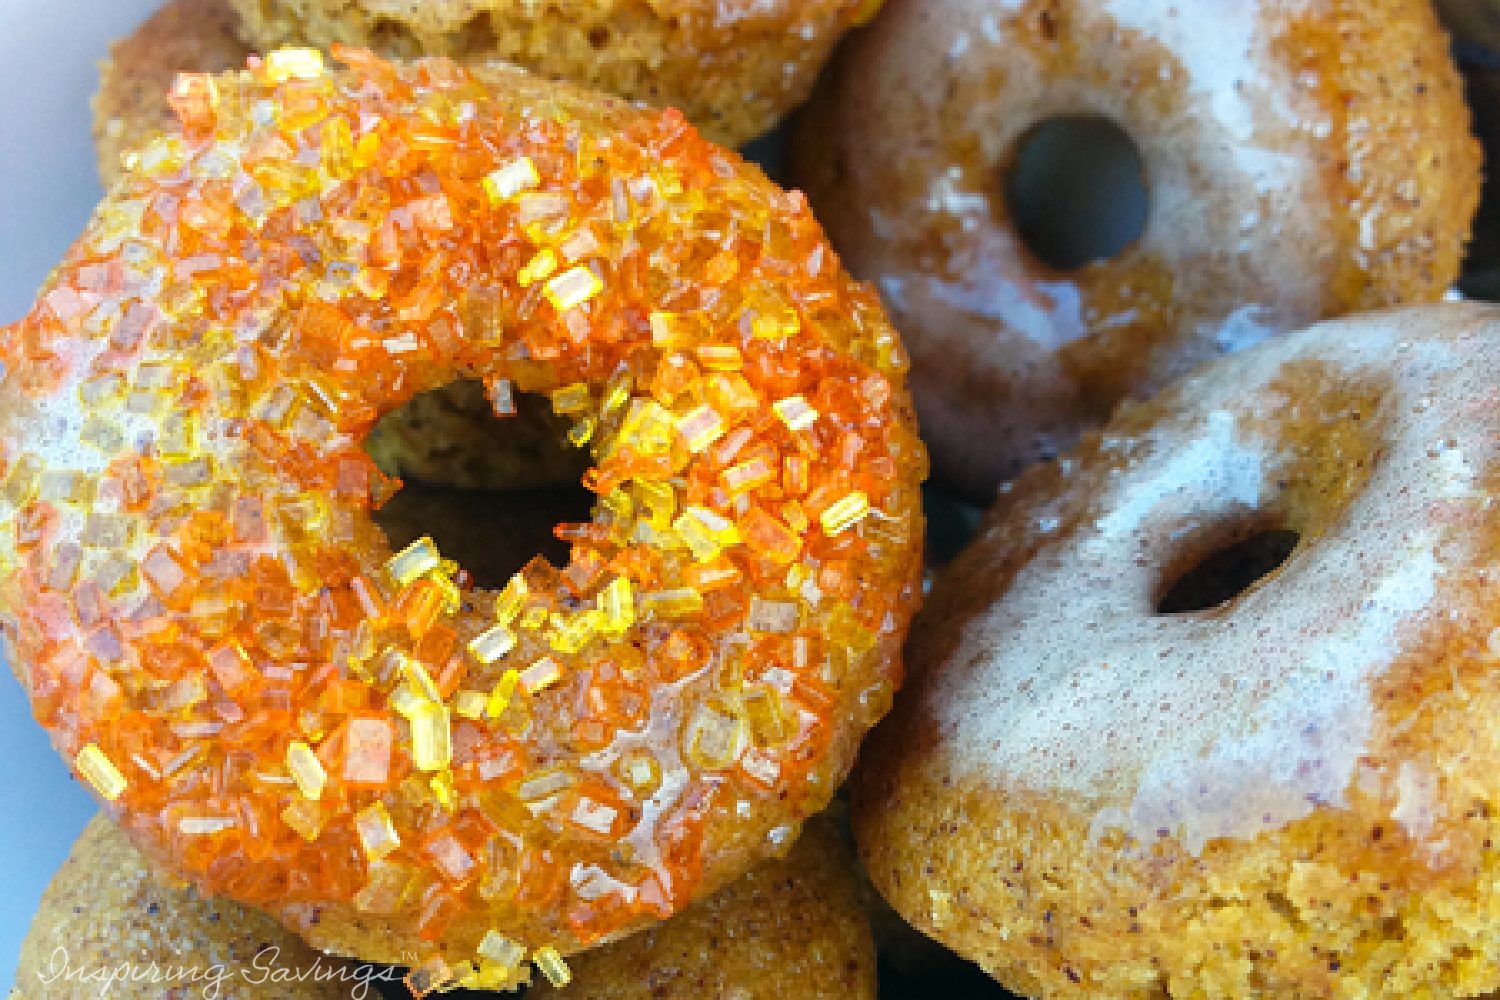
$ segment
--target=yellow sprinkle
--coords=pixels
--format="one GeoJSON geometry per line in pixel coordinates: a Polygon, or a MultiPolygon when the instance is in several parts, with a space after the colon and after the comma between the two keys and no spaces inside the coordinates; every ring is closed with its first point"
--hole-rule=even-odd
{"type": "Polygon", "coordinates": [[[561,678],[563,672],[561,663],[550,655],[541,657],[519,675],[520,684],[527,693],[533,695],[549,687],[561,678]]]}
{"type": "Polygon", "coordinates": [[[565,655],[573,655],[586,646],[603,627],[605,623],[604,613],[596,609],[590,609],[571,616],[559,616],[554,622],[554,631],[550,643],[553,649],[565,655]]]}
{"type": "Polygon", "coordinates": [[[355,153],[352,132],[346,119],[338,116],[326,121],[321,130],[322,159],[325,167],[332,176],[342,178],[353,174],[355,153]]]}
{"type": "Polygon", "coordinates": [[[461,981],[461,985],[466,989],[482,992],[516,992],[530,983],[530,967],[515,966],[509,967],[486,961],[482,961],[477,972],[467,980],[461,981]]]}
{"type": "Polygon", "coordinates": [[[571,414],[583,412],[592,407],[592,395],[588,384],[580,382],[564,386],[552,392],[549,397],[555,412],[561,414],[571,414]]]}
{"type": "Polygon", "coordinates": [[[620,761],[618,765],[620,775],[636,792],[648,792],[655,789],[661,778],[661,770],[659,764],[649,751],[642,749],[628,752],[620,761]]]}
{"type": "Polygon", "coordinates": [[[524,288],[551,277],[556,271],[560,264],[557,254],[550,248],[544,248],[535,255],[517,274],[517,281],[524,288]]]}
{"type": "Polygon", "coordinates": [[[670,450],[675,426],[670,413],[654,399],[634,399],[622,422],[618,436],[619,443],[629,447],[642,454],[661,454],[670,450]]]}
{"type": "Polygon", "coordinates": [[[601,505],[616,519],[621,521],[628,520],[634,512],[634,503],[628,493],[623,488],[617,488],[601,499],[601,505]]]}
{"type": "Polygon", "coordinates": [[[629,400],[633,382],[633,378],[629,370],[623,370],[612,376],[606,384],[601,405],[601,414],[607,416],[615,412],[629,400]]]}
{"type": "Polygon", "coordinates": [[[810,524],[807,514],[800,503],[793,502],[785,505],[781,508],[781,513],[788,526],[795,532],[800,534],[806,531],[810,524]]]}
{"type": "Polygon", "coordinates": [[[390,707],[401,716],[409,720],[432,701],[417,692],[408,684],[401,684],[392,691],[389,698],[390,707]]]}
{"type": "Polygon", "coordinates": [[[441,705],[430,703],[421,707],[410,719],[413,763],[418,770],[426,772],[443,771],[451,765],[451,720],[449,710],[441,705]]]}
{"type": "Polygon", "coordinates": [[[630,579],[622,576],[615,579],[601,590],[596,599],[597,606],[605,617],[604,630],[611,635],[620,635],[630,628],[636,620],[633,591],[630,579]]]}
{"type": "Polygon", "coordinates": [[[476,950],[478,955],[506,968],[516,968],[525,958],[526,952],[524,946],[493,929],[486,932],[476,950]]]}
{"type": "Polygon", "coordinates": [[[401,673],[416,693],[429,702],[439,702],[443,700],[440,692],[427,669],[422,663],[402,654],[401,673]]]}
{"type": "Polygon", "coordinates": [[[377,801],[355,814],[356,831],[367,859],[373,862],[383,859],[398,848],[401,840],[383,803],[377,801]]]}
{"type": "Polygon", "coordinates": [[[301,793],[309,800],[316,801],[320,799],[327,779],[327,775],[321,761],[306,742],[294,741],[288,746],[287,757],[287,766],[301,793]]]}
{"type": "Polygon", "coordinates": [[[701,612],[703,607],[703,599],[701,593],[690,588],[678,588],[669,590],[649,593],[642,596],[642,603],[646,611],[668,618],[689,616],[701,612]]]}
{"type": "Polygon", "coordinates": [[[601,292],[604,286],[599,277],[587,266],[579,265],[549,280],[544,287],[544,293],[547,299],[558,312],[566,312],[587,302],[601,292]]]}
{"type": "Polygon", "coordinates": [[[457,808],[458,798],[451,771],[445,770],[431,777],[429,786],[434,798],[444,810],[451,813],[457,808]]]}
{"type": "Polygon", "coordinates": [[[700,704],[684,730],[683,739],[684,756],[695,766],[710,770],[731,767],[740,756],[748,743],[748,726],[745,720],[709,704],[700,704]]]}
{"type": "Polygon", "coordinates": [[[557,949],[549,944],[536,950],[533,955],[533,961],[552,986],[559,989],[565,987],[571,982],[572,976],[570,969],[557,949]]]}
{"type": "Polygon", "coordinates": [[[266,76],[274,83],[281,83],[291,79],[315,79],[325,72],[324,60],[321,52],[312,48],[281,48],[266,54],[264,62],[266,76]]]}
{"type": "Polygon", "coordinates": [[[758,339],[777,340],[787,339],[797,335],[801,329],[801,319],[794,309],[787,308],[772,312],[756,315],[751,322],[752,336],[758,339]]]}
{"type": "Polygon", "coordinates": [[[719,413],[707,405],[701,405],[680,417],[676,422],[676,430],[690,451],[695,454],[700,453],[722,437],[726,429],[723,419],[719,413]]]}
{"type": "Polygon", "coordinates": [[[676,492],[669,483],[652,480],[637,480],[636,489],[642,502],[651,513],[651,521],[657,528],[664,528],[669,525],[676,510],[676,492]]]}
{"type": "Polygon", "coordinates": [[[597,425],[595,419],[591,417],[585,417],[570,428],[567,434],[569,442],[575,447],[583,447],[592,439],[597,425]]]}
{"type": "Polygon", "coordinates": [[[825,533],[831,537],[841,533],[864,519],[870,512],[871,508],[866,494],[861,491],[854,491],[824,510],[819,519],[825,533]]]}
{"type": "Polygon", "coordinates": [[[513,632],[505,625],[496,624],[470,641],[467,648],[480,664],[487,665],[494,662],[502,657],[515,647],[517,639],[513,632]]]}
{"type": "Polygon", "coordinates": [[[520,681],[519,671],[509,668],[496,683],[489,696],[485,712],[490,719],[498,719],[508,708],[520,681]]]}
{"type": "Polygon", "coordinates": [[[282,820],[301,837],[308,842],[315,842],[321,834],[325,819],[318,805],[309,799],[298,797],[293,799],[280,813],[282,820]]]}
{"type": "Polygon", "coordinates": [[[443,597],[443,609],[446,614],[455,614],[461,608],[462,600],[461,592],[449,573],[457,571],[457,564],[449,560],[443,560],[439,571],[429,573],[427,579],[437,586],[443,597]],[[453,566],[453,571],[448,570],[449,565],[453,566]]]}
{"type": "Polygon", "coordinates": [[[483,717],[488,699],[484,691],[462,690],[455,695],[454,702],[454,710],[460,717],[470,720],[477,720],[483,717]]]}
{"type": "Polygon", "coordinates": [[[700,330],[699,326],[689,316],[665,312],[652,312],[648,318],[652,334],[653,344],[660,348],[669,348],[683,345],[695,339],[700,330]]]}
{"type": "Polygon", "coordinates": [[[772,409],[788,428],[794,431],[806,431],[818,420],[818,411],[812,408],[803,396],[797,395],[783,399],[772,404],[772,409]]]}
{"type": "Polygon", "coordinates": [[[423,536],[412,543],[391,558],[386,565],[386,570],[398,586],[404,587],[413,581],[439,567],[441,563],[441,556],[433,540],[427,536],[423,536]]]}
{"type": "Polygon", "coordinates": [[[534,162],[528,156],[522,156],[493,171],[484,178],[482,183],[485,192],[492,204],[497,204],[511,199],[522,192],[539,186],[541,179],[534,162]]]}
{"type": "Polygon", "coordinates": [[[692,551],[695,559],[701,562],[708,562],[717,557],[724,548],[739,543],[739,535],[733,523],[710,509],[699,506],[689,506],[672,524],[673,529],[692,551]]]}
{"type": "Polygon", "coordinates": [[[74,765],[79,774],[107,801],[115,801],[126,789],[127,781],[121,772],[103,751],[94,742],[84,746],[75,759],[74,765]]]}
{"type": "Polygon", "coordinates": [[[20,508],[33,499],[37,492],[42,467],[39,459],[28,453],[17,460],[6,482],[3,495],[14,507],[20,508]]]}
{"type": "Polygon", "coordinates": [[[508,625],[516,619],[525,606],[529,593],[529,586],[520,574],[515,574],[508,582],[506,586],[497,597],[495,616],[499,625],[508,625]]]}

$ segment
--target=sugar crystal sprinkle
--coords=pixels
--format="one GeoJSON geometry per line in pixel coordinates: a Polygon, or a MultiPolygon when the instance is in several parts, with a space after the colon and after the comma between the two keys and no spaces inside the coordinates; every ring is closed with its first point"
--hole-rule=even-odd
{"type": "Polygon", "coordinates": [[[424,948],[455,926],[491,931],[473,955],[413,955],[417,985],[512,987],[532,974],[565,981],[564,951],[635,928],[669,885],[674,906],[690,900],[716,845],[705,832],[737,821],[736,802],[804,810],[829,782],[830,747],[847,744],[839,704],[889,702],[891,631],[903,629],[916,599],[917,489],[926,459],[905,414],[904,357],[873,296],[838,271],[802,198],[777,191],[674,115],[592,103],[509,69],[395,65],[355,50],[272,52],[241,74],[182,77],[170,99],[182,128],[143,149],[23,321],[0,329],[0,412],[77,413],[57,434],[0,440],[0,589],[29,624],[10,630],[39,721],[76,754],[74,770],[187,876],[254,906],[276,909],[293,881],[301,902],[411,920],[424,948]],[[548,399],[592,462],[584,483],[598,498],[593,520],[558,525],[568,561],[531,560],[495,591],[480,585],[425,534],[391,552],[370,516],[400,490],[364,453],[365,432],[407,400],[461,378],[483,382],[490,410],[509,416],[528,393],[548,399]],[[536,901],[563,936],[540,949],[514,921],[515,900],[536,901]],[[596,865],[600,877],[573,885],[567,872],[596,865]],[[672,844],[647,856],[621,845],[672,844]],[[637,807],[666,788],[661,809],[637,807]]]}
{"type": "Polygon", "coordinates": [[[546,945],[536,950],[533,955],[533,962],[553,987],[561,989],[572,982],[572,973],[565,961],[554,946],[546,945]]]}
{"type": "Polygon", "coordinates": [[[126,778],[109,758],[96,744],[88,744],[79,753],[75,759],[75,768],[102,797],[109,801],[117,800],[127,788],[126,778]]]}

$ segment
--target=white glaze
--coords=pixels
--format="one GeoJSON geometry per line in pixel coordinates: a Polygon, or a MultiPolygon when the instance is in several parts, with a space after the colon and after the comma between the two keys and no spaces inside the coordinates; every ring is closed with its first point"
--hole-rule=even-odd
{"type": "MultiPolygon", "coordinates": [[[[1500,378],[1500,352],[1481,350],[1482,337],[1454,344],[1437,331],[1487,314],[1471,307],[1452,306],[1318,326],[1217,363],[1187,385],[1175,417],[1140,441],[1106,439],[1105,451],[1135,458],[1111,476],[1096,504],[1103,516],[1045,543],[998,601],[965,626],[960,643],[927,692],[927,707],[945,734],[943,748],[954,776],[1049,793],[1066,792],[1096,803],[1094,834],[1117,828],[1146,843],[1165,831],[1196,852],[1214,838],[1249,836],[1344,802],[1375,722],[1369,683],[1407,649],[1408,628],[1429,611],[1447,569],[1466,547],[1440,514],[1483,502],[1482,477],[1493,472],[1500,447],[1465,402],[1491,399],[1500,378]],[[1331,365],[1364,386],[1390,380],[1379,406],[1388,451],[1347,512],[1316,544],[1300,546],[1279,573],[1218,611],[1178,615],[1153,614],[1159,564],[1169,539],[1263,505],[1288,459],[1277,442],[1256,433],[1287,402],[1269,388],[1286,363],[1311,360],[1331,365]]],[[[1401,820],[1415,836],[1431,828],[1431,814],[1418,793],[1426,777],[1408,774],[1401,820]]],[[[978,543],[1003,554],[1010,527],[1000,522],[978,543]]],[[[1499,321],[1485,335],[1500,339],[1499,321]]]]}

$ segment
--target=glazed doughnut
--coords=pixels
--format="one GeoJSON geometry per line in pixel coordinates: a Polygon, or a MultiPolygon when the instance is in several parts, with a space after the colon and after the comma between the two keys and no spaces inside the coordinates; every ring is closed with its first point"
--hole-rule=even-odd
{"type": "Polygon", "coordinates": [[[442,55],[468,62],[498,59],[654,106],[678,108],[712,140],[735,147],[770,130],[783,114],[803,101],[834,44],[850,26],[874,15],[880,0],[775,0],[728,4],[719,0],[590,0],[562,5],[522,0],[423,0],[419,3],[392,3],[387,0],[229,0],[242,17],[245,38],[262,50],[283,45],[328,46],[337,43],[371,48],[393,58],[442,55]]]}
{"type": "Polygon", "coordinates": [[[562,991],[542,982],[537,997],[564,997],[568,1000],[700,1000],[707,997],[740,1000],[876,1000],[875,950],[870,925],[860,906],[845,828],[821,816],[810,822],[787,858],[767,862],[661,925],[577,957],[574,982],[562,991]]]}
{"type": "Polygon", "coordinates": [[[332,73],[313,50],[281,50],[241,75],[184,78],[175,89],[185,134],[158,139],[111,192],[23,321],[0,332],[0,599],[10,662],[21,671],[36,716],[138,844],[211,892],[273,911],[318,948],[380,962],[420,960],[415,981],[425,988],[479,960],[478,982],[505,982],[521,949],[557,972],[563,955],[667,917],[788,844],[804,819],[826,803],[900,678],[899,648],[919,590],[923,453],[904,388],[905,356],[874,295],[841,272],[802,199],[701,138],[678,114],[641,111],[500,66],[470,71],[442,59],[400,67],[351,49],[332,73]],[[367,513],[391,491],[359,445],[374,421],[415,394],[463,377],[547,395],[594,457],[585,484],[600,498],[592,522],[558,526],[573,548],[566,568],[535,559],[497,591],[462,591],[458,568],[422,539],[394,555],[367,513]]]}
{"type": "Polygon", "coordinates": [[[347,1000],[360,983],[370,983],[373,971],[318,954],[269,917],[225,900],[205,900],[190,888],[163,878],[110,821],[99,815],[90,822],[48,886],[22,946],[12,1000],[95,1000],[102,996],[132,1000],[160,1000],[164,997],[275,997],[287,1000],[347,1000]]]}
{"type": "Polygon", "coordinates": [[[908,645],[914,687],[869,741],[854,783],[854,829],[873,881],[904,916],[1023,994],[1053,996],[1473,996],[1500,987],[1500,858],[1488,846],[1500,833],[1500,575],[1494,499],[1500,471],[1500,311],[1455,303],[1327,322],[1216,362],[1148,404],[1132,405],[1065,459],[1025,473],[967,550],[937,582],[908,645]],[[1255,583],[1181,602],[1176,581],[1258,546],[1285,561],[1255,583]]]}
{"type": "Polygon", "coordinates": [[[854,274],[876,282],[913,357],[913,390],[938,479],[982,501],[1026,463],[1065,448],[1127,396],[1146,395],[1210,357],[1333,314],[1440,297],[1455,277],[1479,190],[1479,156],[1445,39],[1427,3],[1402,0],[1267,0],[1261,3],[1071,0],[893,0],[870,27],[851,38],[810,103],[792,147],[792,169],[854,274]],[[1004,189],[1012,164],[1041,123],[1078,118],[1112,121],[1133,142],[1141,159],[1148,208],[1140,236],[1116,257],[1064,271],[1045,264],[1018,234],[1004,189]]]}

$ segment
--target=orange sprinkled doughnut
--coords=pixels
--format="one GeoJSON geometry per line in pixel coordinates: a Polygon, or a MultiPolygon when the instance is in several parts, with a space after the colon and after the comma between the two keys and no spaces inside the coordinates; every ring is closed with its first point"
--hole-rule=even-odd
{"type": "MultiPolygon", "coordinates": [[[[820,84],[792,147],[793,171],[855,275],[877,283],[913,357],[912,386],[938,478],[983,501],[1027,463],[1064,450],[1125,398],[1148,395],[1206,360],[1273,334],[1347,312],[1439,298],[1456,278],[1480,186],[1480,159],[1446,37],[1426,0],[1256,0],[1192,3],[1158,0],[891,0],[869,28],[852,37],[820,84]],[[1008,190],[1014,166],[1046,126],[1082,120],[1089,135],[1118,128],[1117,142],[1134,146],[1145,197],[1140,234],[1107,260],[1081,260],[1042,251],[1008,190]]],[[[1078,162],[1101,153],[1078,152],[1052,173],[1089,169],[1078,162]]]]}
{"type": "Polygon", "coordinates": [[[919,588],[921,447],[905,392],[903,351],[872,293],[844,275],[802,200],[703,139],[675,113],[647,112],[502,68],[469,71],[441,59],[399,67],[354,50],[331,72],[311,50],[279,50],[240,75],[179,78],[174,95],[184,133],[155,140],[105,201],[24,319],[0,333],[0,595],[11,662],[22,671],[36,716],[141,847],[214,892],[274,911],[315,944],[380,962],[419,959],[419,987],[462,973],[499,983],[539,947],[544,971],[569,952],[665,917],[775,852],[827,801],[899,681],[899,649],[919,588]],[[394,555],[368,514],[392,489],[359,446],[374,421],[415,394],[464,377],[483,379],[495,393],[545,391],[595,457],[584,484],[599,497],[594,520],[556,529],[574,547],[564,568],[535,559],[497,592],[466,589],[459,568],[423,539],[394,555]]]}
{"type": "Polygon", "coordinates": [[[873,881],[903,915],[1025,995],[1055,997],[1442,997],[1493,995],[1500,978],[1500,632],[1500,309],[1452,304],[1377,313],[1322,324],[1218,361],[1144,405],[1130,406],[1065,459],[1024,474],[970,547],[938,580],[908,644],[914,684],[869,742],[854,783],[854,826],[873,881]]]}

